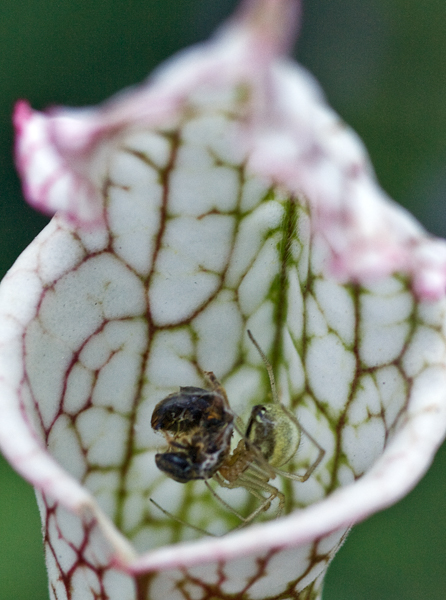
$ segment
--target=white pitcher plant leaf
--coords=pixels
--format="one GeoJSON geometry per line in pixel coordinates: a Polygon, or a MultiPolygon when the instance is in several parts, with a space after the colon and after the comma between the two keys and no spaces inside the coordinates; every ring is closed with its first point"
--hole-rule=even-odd
{"type": "Polygon", "coordinates": [[[42,520],[51,599],[178,600],[221,598],[316,600],[321,597],[324,573],[352,524],[397,501],[411,489],[427,469],[446,432],[446,356],[445,335],[446,243],[428,236],[409,214],[391,202],[377,185],[362,143],[327,105],[313,77],[285,57],[300,10],[295,0],[248,0],[210,42],[181,53],[140,87],[128,90],[98,108],[34,111],[23,101],[16,106],[16,158],[26,198],[35,208],[56,215],[10,269],[0,287],[0,445],[9,462],[36,488],[42,520]],[[162,399],[186,386],[210,389],[205,373],[213,372],[224,388],[242,436],[253,406],[273,403],[265,362],[248,336],[248,329],[271,363],[281,404],[301,428],[301,443],[283,468],[290,475],[302,475],[315,466],[305,483],[271,472],[269,484],[278,494],[256,512],[269,487],[227,489],[214,480],[178,483],[157,468],[154,456],[165,448],[165,439],[150,428],[154,408],[162,399]],[[276,518],[279,497],[284,499],[283,514],[276,518]],[[239,516],[256,515],[245,527],[239,516]]]}

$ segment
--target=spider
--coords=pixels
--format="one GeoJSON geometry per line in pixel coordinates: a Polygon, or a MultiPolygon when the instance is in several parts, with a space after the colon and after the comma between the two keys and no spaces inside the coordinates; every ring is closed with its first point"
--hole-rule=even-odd
{"type": "MultiPolygon", "coordinates": [[[[155,455],[155,461],[158,468],[174,480],[183,483],[193,480],[202,479],[214,497],[242,521],[236,529],[245,526],[262,513],[269,509],[273,500],[278,499],[277,518],[282,513],[285,503],[285,495],[269,482],[279,475],[302,483],[308,479],[323,459],[325,451],[319,444],[303,427],[296,418],[278,399],[272,366],[249,329],[247,334],[263,360],[269,376],[273,403],[253,406],[244,434],[235,423],[235,415],[230,407],[225,390],[212,371],[204,373],[212,389],[208,390],[194,387],[181,387],[179,391],[168,396],[156,405],[151,420],[152,428],[164,434],[168,447],[166,451],[155,455]],[[208,479],[212,479],[221,487],[231,489],[243,487],[260,501],[260,505],[245,518],[221,498],[209,485],[208,479]],[[297,453],[303,432],[318,449],[318,456],[303,475],[297,475],[280,469],[297,453]],[[231,440],[234,429],[242,436],[231,454],[231,440]]],[[[150,499],[163,513],[182,523],[181,519],[174,516],[150,499]]],[[[202,533],[214,535],[188,523],[183,523],[202,533]]]]}

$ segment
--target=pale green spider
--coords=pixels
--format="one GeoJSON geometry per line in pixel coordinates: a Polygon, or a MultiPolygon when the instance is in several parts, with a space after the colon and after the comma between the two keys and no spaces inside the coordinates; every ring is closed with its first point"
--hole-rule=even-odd
{"type": "MultiPolygon", "coordinates": [[[[272,403],[253,406],[244,434],[234,423],[236,417],[230,407],[225,390],[212,372],[204,373],[210,384],[211,390],[199,388],[180,388],[179,393],[172,394],[156,405],[152,417],[152,427],[164,434],[168,445],[167,450],[155,456],[157,467],[173,479],[181,483],[202,478],[214,497],[226,508],[240,519],[241,523],[236,529],[245,526],[263,512],[267,511],[274,499],[278,498],[277,518],[282,513],[285,503],[285,495],[269,482],[278,475],[295,481],[304,482],[309,478],[322,460],[325,452],[316,440],[304,429],[295,416],[279,401],[272,367],[253,335],[248,329],[248,335],[262,358],[268,373],[272,395],[272,403]],[[230,489],[243,487],[260,500],[260,505],[246,517],[242,516],[216,493],[208,483],[211,478],[222,487],[230,489]],[[319,454],[303,475],[296,475],[280,468],[292,459],[300,445],[303,432],[317,448],[319,454]],[[242,436],[234,450],[230,453],[230,442],[234,428],[242,436]],[[266,499],[261,492],[268,494],[266,499]]],[[[152,499],[150,500],[166,515],[207,535],[213,535],[172,515],[152,499]]]]}

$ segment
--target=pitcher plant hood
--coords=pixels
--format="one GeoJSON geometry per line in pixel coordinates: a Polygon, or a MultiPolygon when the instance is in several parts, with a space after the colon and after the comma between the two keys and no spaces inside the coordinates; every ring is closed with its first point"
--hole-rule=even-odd
{"type": "Polygon", "coordinates": [[[445,327],[446,243],[427,234],[407,212],[392,202],[378,186],[361,141],[327,105],[313,76],[286,57],[300,13],[295,0],[246,0],[212,40],[176,56],[139,87],[125,91],[98,108],[34,111],[22,100],[15,107],[16,159],[28,203],[55,217],[19,258],[0,285],[0,447],[13,466],[37,488],[52,599],[122,600],[211,598],[320,599],[326,568],[352,525],[403,497],[425,472],[446,431],[446,374],[445,327]],[[210,388],[208,372],[213,372],[225,391],[238,428],[243,433],[253,407],[273,402],[264,361],[248,335],[249,330],[273,368],[280,405],[301,430],[300,445],[282,469],[299,476],[316,466],[304,483],[270,471],[269,485],[279,494],[255,514],[256,508],[268,495],[268,487],[226,489],[214,479],[212,492],[202,479],[179,484],[157,468],[155,458],[164,441],[150,426],[154,406],[181,387],[210,388]],[[276,519],[277,498],[284,497],[283,515],[276,519]],[[239,516],[255,515],[245,528],[239,516]]]}

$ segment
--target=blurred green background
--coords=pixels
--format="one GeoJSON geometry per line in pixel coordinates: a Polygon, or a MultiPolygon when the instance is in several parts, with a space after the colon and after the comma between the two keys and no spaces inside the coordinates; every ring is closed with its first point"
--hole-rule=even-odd
{"type": "MultiPolygon", "coordinates": [[[[304,6],[304,20],[295,56],[318,77],[333,107],[364,138],[382,186],[393,198],[411,210],[431,232],[446,237],[446,78],[446,4],[444,0],[307,0],[304,6]]],[[[162,60],[186,45],[204,39],[237,2],[230,0],[22,0],[0,0],[0,229],[2,238],[1,277],[47,221],[24,204],[10,154],[13,142],[10,120],[11,109],[16,98],[26,98],[39,110],[51,104],[80,105],[94,104],[126,86],[139,82],[162,60]]],[[[399,504],[356,527],[334,561],[327,578],[324,600],[444,600],[446,596],[446,450],[443,446],[427,476],[415,490],[399,504]]],[[[40,534],[40,525],[32,489],[0,458],[0,600],[48,600],[48,596],[40,534]]]]}

